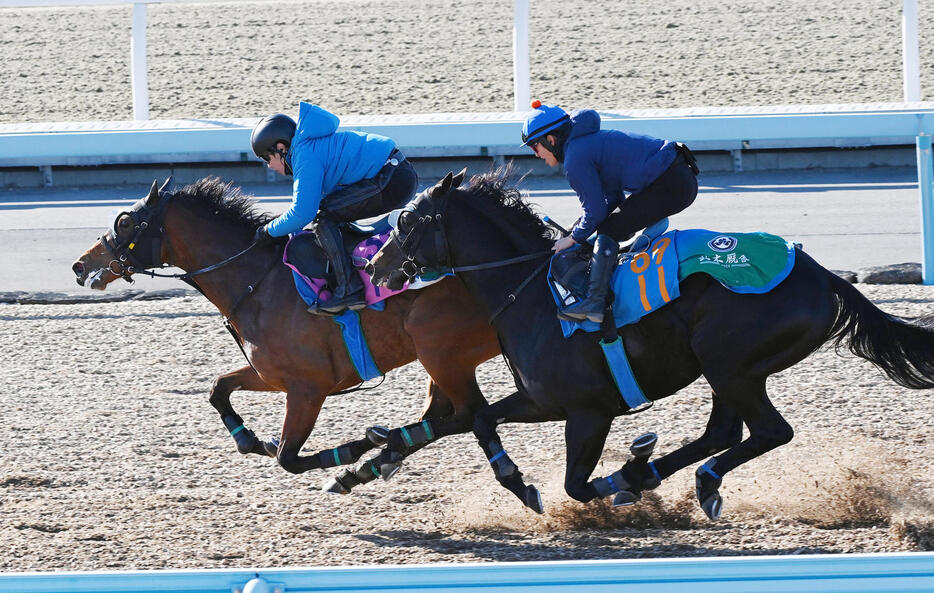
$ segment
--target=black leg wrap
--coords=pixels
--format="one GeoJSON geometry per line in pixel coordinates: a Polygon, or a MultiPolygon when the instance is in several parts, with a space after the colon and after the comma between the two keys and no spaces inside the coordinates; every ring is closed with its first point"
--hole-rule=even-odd
{"type": "Polygon", "coordinates": [[[405,457],[400,453],[389,449],[385,449],[373,460],[378,468],[378,475],[387,481],[395,475],[401,467],[405,457]]]}
{"type": "Polygon", "coordinates": [[[258,440],[253,432],[245,427],[242,419],[238,414],[223,416],[222,420],[236,443],[238,451],[242,454],[246,454],[252,452],[258,440]]]}
{"type": "Polygon", "coordinates": [[[491,456],[489,460],[497,480],[502,483],[502,479],[506,479],[517,473],[521,476],[516,465],[514,464],[500,444],[494,441],[489,443],[487,448],[491,456]]]}
{"type": "Polygon", "coordinates": [[[329,468],[353,463],[356,459],[349,445],[342,445],[342,446],[323,451],[317,454],[319,466],[321,468],[329,468]]]}
{"type": "Polygon", "coordinates": [[[356,468],[348,468],[336,476],[322,487],[323,490],[334,493],[347,494],[355,487],[375,480],[378,476],[378,469],[373,460],[368,460],[360,463],[356,468]]]}
{"type": "Polygon", "coordinates": [[[435,433],[431,424],[431,420],[425,420],[418,423],[409,425],[390,431],[388,442],[390,447],[398,451],[407,451],[414,446],[425,444],[435,439],[435,433]]]}

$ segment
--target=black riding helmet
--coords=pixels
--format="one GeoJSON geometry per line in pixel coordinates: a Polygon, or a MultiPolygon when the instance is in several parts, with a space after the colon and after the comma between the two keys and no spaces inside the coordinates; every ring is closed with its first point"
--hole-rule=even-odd
{"type": "Polygon", "coordinates": [[[268,163],[269,156],[274,153],[280,154],[285,162],[287,172],[291,175],[291,168],[286,157],[287,153],[276,148],[277,143],[281,142],[290,147],[296,128],[296,123],[290,116],[279,113],[264,118],[252,129],[251,144],[254,154],[268,163]]]}

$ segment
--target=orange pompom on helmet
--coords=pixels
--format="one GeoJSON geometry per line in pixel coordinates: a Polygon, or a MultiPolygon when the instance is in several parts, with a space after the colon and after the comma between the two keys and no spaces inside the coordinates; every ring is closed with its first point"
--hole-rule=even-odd
{"type": "Polygon", "coordinates": [[[531,143],[538,141],[544,136],[567,123],[571,120],[569,116],[561,107],[542,104],[538,99],[531,102],[531,106],[534,111],[527,116],[522,129],[522,146],[527,146],[531,143]]]}

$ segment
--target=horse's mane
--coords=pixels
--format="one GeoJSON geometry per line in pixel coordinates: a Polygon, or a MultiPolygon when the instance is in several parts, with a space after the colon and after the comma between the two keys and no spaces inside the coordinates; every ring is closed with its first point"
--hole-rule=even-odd
{"type": "Polygon", "coordinates": [[[272,218],[269,214],[258,210],[256,201],[251,197],[243,194],[240,189],[229,182],[223,182],[219,177],[205,177],[176,191],[172,200],[180,200],[195,210],[199,210],[208,215],[219,216],[233,224],[241,226],[246,230],[253,231],[259,226],[267,222],[272,218]]]}
{"type": "Polygon", "coordinates": [[[516,186],[522,179],[515,180],[515,168],[510,164],[471,177],[466,188],[461,190],[470,194],[470,203],[523,234],[527,233],[543,240],[552,241],[556,238],[555,231],[541,219],[530,204],[525,201],[516,186]]]}

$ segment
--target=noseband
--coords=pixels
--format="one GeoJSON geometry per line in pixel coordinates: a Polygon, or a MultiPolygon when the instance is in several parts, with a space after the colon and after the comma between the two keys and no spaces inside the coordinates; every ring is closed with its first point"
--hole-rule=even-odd
{"type": "Polygon", "coordinates": [[[446,208],[447,202],[447,197],[440,198],[442,202],[440,210],[433,204],[431,199],[424,194],[409,204],[404,210],[417,214],[418,218],[410,230],[404,235],[398,231],[398,222],[390,234],[391,239],[397,241],[405,258],[400,269],[410,282],[418,276],[423,276],[433,271],[440,276],[455,271],[451,261],[447,239],[443,224],[443,212],[446,208]],[[437,265],[433,268],[426,266],[419,266],[415,260],[415,256],[425,238],[430,224],[435,226],[431,234],[436,257],[438,256],[437,265]]]}
{"type": "Polygon", "coordinates": [[[147,197],[142,198],[129,210],[120,212],[115,219],[112,228],[99,239],[114,258],[108,265],[109,271],[129,282],[133,282],[131,275],[159,265],[161,252],[164,217],[167,206],[174,194],[168,192],[160,193],[160,199],[154,207],[147,206],[147,197]],[[121,239],[117,225],[124,215],[129,216],[134,221],[133,233],[128,239],[121,239]],[[150,233],[151,228],[158,228],[158,233],[150,233]]]}

